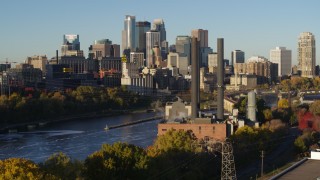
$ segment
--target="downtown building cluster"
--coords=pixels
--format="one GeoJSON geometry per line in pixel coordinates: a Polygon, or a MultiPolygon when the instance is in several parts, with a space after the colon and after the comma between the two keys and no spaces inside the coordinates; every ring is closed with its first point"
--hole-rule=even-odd
{"type": "MultiPolygon", "coordinates": [[[[159,93],[167,93],[178,92],[190,89],[192,63],[191,40],[194,36],[199,41],[199,52],[197,57],[200,67],[200,80],[199,85],[201,90],[209,92],[213,91],[216,85],[217,75],[217,54],[209,45],[209,31],[204,29],[197,29],[191,30],[190,35],[178,35],[174,44],[169,45],[167,40],[165,23],[163,19],[155,19],[152,23],[147,21],[137,21],[135,16],[125,15],[121,46],[113,43],[110,39],[95,40],[88,48],[87,58],[80,46],[80,36],[75,34],[64,34],[60,51],[57,50],[55,57],[49,59],[44,55],[39,55],[27,57],[25,63],[17,64],[15,68],[11,68],[11,61],[0,65],[0,76],[1,94],[6,94],[16,89],[28,87],[35,88],[41,88],[49,90],[61,90],[69,88],[75,88],[81,85],[113,87],[124,85],[133,91],[143,94],[153,95],[159,93]]],[[[300,33],[298,41],[298,65],[292,68],[291,50],[281,47],[270,50],[270,59],[260,56],[256,56],[245,59],[245,51],[235,50],[231,52],[231,60],[224,59],[226,89],[253,88],[261,84],[278,83],[284,76],[299,75],[310,78],[318,75],[315,60],[315,36],[309,32],[300,33]]]]}

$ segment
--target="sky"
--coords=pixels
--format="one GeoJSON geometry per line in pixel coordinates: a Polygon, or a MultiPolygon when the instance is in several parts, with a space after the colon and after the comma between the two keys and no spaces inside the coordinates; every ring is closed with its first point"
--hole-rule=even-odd
{"type": "MultiPolygon", "coordinates": [[[[320,0],[270,0],[266,1],[248,0],[165,0],[157,1],[135,0],[33,0],[9,0],[0,2],[0,63],[5,62],[7,58],[9,62],[23,62],[28,56],[39,55],[45,55],[49,58],[54,57],[56,49],[60,52],[63,34],[79,34],[81,47],[87,57],[89,47],[96,39],[110,39],[113,43],[121,45],[121,32],[123,28],[125,15],[136,15],[136,21],[147,21],[151,22],[155,19],[160,18],[164,19],[169,45],[175,44],[175,38],[179,35],[191,35],[191,29],[207,29],[209,33],[209,46],[216,52],[216,38],[224,38],[225,58],[230,59],[231,51],[237,49],[244,51],[246,59],[257,55],[269,58],[270,49],[280,46],[292,50],[292,64],[297,64],[297,45],[298,37],[301,32],[310,32],[314,34],[316,39],[316,47],[319,47],[320,27],[320,0]]],[[[319,64],[319,55],[315,64],[319,64]]]]}

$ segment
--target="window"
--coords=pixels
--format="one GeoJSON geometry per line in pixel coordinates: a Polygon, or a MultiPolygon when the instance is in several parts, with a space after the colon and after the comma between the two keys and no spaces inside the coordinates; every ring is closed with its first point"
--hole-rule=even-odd
{"type": "Polygon", "coordinates": [[[167,131],[167,129],[162,129],[162,131],[167,131]]]}
{"type": "Polygon", "coordinates": [[[215,133],[215,125],[213,128],[213,133],[215,133]]]}

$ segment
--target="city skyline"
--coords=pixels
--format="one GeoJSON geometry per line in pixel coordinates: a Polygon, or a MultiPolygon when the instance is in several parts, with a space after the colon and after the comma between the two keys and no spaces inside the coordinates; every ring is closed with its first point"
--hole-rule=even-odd
{"type": "MultiPolygon", "coordinates": [[[[154,11],[154,4],[150,2],[121,1],[111,2],[97,1],[93,4],[89,2],[67,1],[45,2],[38,0],[30,2],[10,1],[3,2],[0,8],[0,21],[2,25],[0,36],[0,62],[9,61],[23,62],[28,56],[39,55],[47,55],[48,59],[55,56],[55,51],[60,50],[62,34],[78,34],[80,38],[81,48],[88,58],[88,48],[95,40],[104,39],[109,39],[115,44],[121,45],[121,33],[123,29],[123,21],[126,15],[136,16],[136,21],[148,21],[153,23],[154,19],[163,19],[166,27],[168,45],[174,44],[177,36],[182,35],[190,36],[193,29],[207,29],[209,36],[208,44],[212,49],[216,49],[216,38],[225,38],[225,58],[230,59],[230,52],[237,49],[244,51],[247,59],[255,55],[263,56],[269,59],[269,51],[278,46],[285,47],[292,51],[292,64],[297,65],[297,47],[299,34],[303,32],[310,32],[315,35],[316,47],[318,47],[318,36],[320,36],[320,25],[314,22],[319,15],[317,8],[320,2],[310,0],[306,2],[276,1],[257,2],[253,1],[246,2],[228,1],[224,2],[214,1],[201,1],[196,8],[193,1],[173,1],[166,0],[158,5],[159,11],[154,11]],[[20,48],[11,48],[16,46],[20,48]]],[[[319,64],[319,56],[315,64],[319,64]]]]}

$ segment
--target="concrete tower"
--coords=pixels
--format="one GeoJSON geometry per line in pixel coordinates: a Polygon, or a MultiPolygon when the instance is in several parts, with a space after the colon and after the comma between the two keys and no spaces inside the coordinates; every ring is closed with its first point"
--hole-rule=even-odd
{"type": "Polygon", "coordinates": [[[250,91],[248,94],[247,112],[247,118],[253,122],[256,122],[256,93],[254,91],[250,91]]]}
{"type": "Polygon", "coordinates": [[[191,118],[193,118],[193,119],[198,117],[198,113],[200,106],[199,88],[200,84],[199,82],[200,80],[199,59],[199,43],[197,40],[197,38],[193,37],[191,41],[191,56],[192,66],[191,79],[192,77],[191,86],[191,108],[192,106],[191,114],[191,118]]]}
{"type": "Polygon", "coordinates": [[[301,76],[304,77],[312,78],[315,76],[316,56],[315,37],[312,33],[308,32],[304,32],[300,34],[298,41],[298,61],[301,72],[301,76]]]}
{"type": "Polygon", "coordinates": [[[217,58],[218,64],[217,62],[218,67],[217,72],[217,119],[219,120],[223,120],[224,110],[224,70],[224,39],[222,38],[218,38],[217,41],[217,58]]]}

